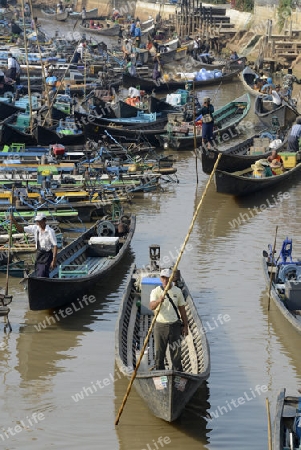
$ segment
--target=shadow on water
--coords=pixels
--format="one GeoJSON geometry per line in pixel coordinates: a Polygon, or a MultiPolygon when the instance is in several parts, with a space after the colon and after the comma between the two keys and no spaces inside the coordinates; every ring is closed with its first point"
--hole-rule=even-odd
{"type": "Polygon", "coordinates": [[[81,337],[86,333],[103,326],[107,314],[116,313],[118,308],[119,290],[126,278],[127,271],[134,260],[134,254],[129,252],[118,269],[114,270],[114,274],[107,276],[104,282],[96,285],[88,294],[95,296],[97,301],[88,303],[82,308],[72,309],[73,313],[69,315],[65,314],[67,308],[55,311],[26,311],[23,323],[20,327],[16,345],[18,361],[16,368],[24,382],[46,378],[64,370],[63,365],[58,362],[74,357],[67,352],[80,344],[81,337]]]}
{"type": "MultiPolygon", "coordinates": [[[[272,340],[274,335],[279,343],[282,351],[289,359],[291,364],[295,369],[299,386],[301,385],[301,371],[300,348],[300,341],[301,337],[300,335],[285,318],[279,310],[274,304],[271,297],[270,308],[268,312],[268,295],[267,290],[264,290],[261,295],[260,300],[260,304],[262,312],[267,321],[269,339],[272,340]]],[[[283,380],[284,385],[287,380],[283,380]]],[[[272,358],[273,361],[276,358],[272,358]]]]}
{"type": "MultiPolygon", "coordinates": [[[[170,439],[171,448],[175,449],[186,448],[193,450],[205,449],[209,443],[206,417],[207,411],[210,407],[209,400],[209,389],[206,382],[196,393],[192,400],[188,404],[181,417],[176,421],[172,423],[168,423],[153,416],[143,401],[133,387],[128,398],[116,430],[120,446],[119,450],[140,450],[144,449],[149,450],[154,450],[161,447],[158,441],[159,437],[168,438],[170,439]]],[[[128,380],[120,374],[120,378],[116,377],[114,385],[115,391],[115,413],[117,415],[128,385],[128,380]]],[[[167,444],[165,448],[170,448],[167,444]]]]}

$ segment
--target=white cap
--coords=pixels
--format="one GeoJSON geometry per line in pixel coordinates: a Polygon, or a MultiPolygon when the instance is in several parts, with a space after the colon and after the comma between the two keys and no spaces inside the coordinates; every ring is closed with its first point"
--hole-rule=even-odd
{"type": "Polygon", "coordinates": [[[160,277],[163,277],[170,278],[170,277],[172,273],[173,272],[169,269],[162,269],[160,273],[160,277]]]}
{"type": "Polygon", "coordinates": [[[46,218],[45,214],[41,213],[38,213],[35,218],[35,222],[38,221],[42,221],[40,220],[46,219],[46,218]]]}

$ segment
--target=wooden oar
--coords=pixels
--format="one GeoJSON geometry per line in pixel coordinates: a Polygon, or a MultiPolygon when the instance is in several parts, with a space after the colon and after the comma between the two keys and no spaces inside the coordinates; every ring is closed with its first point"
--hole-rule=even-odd
{"type": "MultiPolygon", "coordinates": [[[[196,209],[192,219],[186,236],[182,245],[176,262],[173,268],[172,273],[162,294],[164,297],[170,288],[174,275],[177,270],[180,261],[185,249],[187,243],[189,239],[193,229],[194,224],[196,220],[211,181],[218,165],[221,154],[219,154],[209,178],[206,185],[205,189],[199,202],[196,209]]],[[[120,417],[123,411],[126,402],[130,392],[138,370],[147,345],[158,315],[160,310],[161,304],[159,306],[155,313],[154,317],[152,321],[139,356],[137,363],[132,375],[126,392],[119,410],[115,421],[115,425],[118,425],[120,417]]]]}
{"type": "Polygon", "coordinates": [[[267,397],[266,400],[266,408],[267,412],[268,426],[268,449],[271,450],[272,450],[272,443],[271,426],[271,421],[270,412],[269,401],[267,397]]]}
{"type": "Polygon", "coordinates": [[[270,309],[270,294],[272,282],[273,273],[274,261],[274,256],[276,245],[276,241],[278,228],[278,224],[276,227],[275,234],[275,236],[273,248],[272,253],[272,260],[271,267],[270,278],[268,294],[268,312],[270,309]]]}

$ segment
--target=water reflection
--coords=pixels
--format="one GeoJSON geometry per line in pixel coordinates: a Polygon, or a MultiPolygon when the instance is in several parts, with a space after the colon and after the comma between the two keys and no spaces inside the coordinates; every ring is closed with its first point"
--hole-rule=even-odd
{"type": "MultiPolygon", "coordinates": [[[[209,400],[209,389],[206,382],[196,393],[193,399],[188,405],[181,417],[175,422],[171,423],[167,423],[153,416],[143,401],[133,387],[125,406],[118,425],[116,427],[120,450],[142,450],[140,449],[155,450],[156,448],[161,448],[157,441],[161,437],[168,437],[170,440],[171,448],[176,449],[188,448],[192,450],[205,449],[209,445],[206,414],[210,407],[209,400]]],[[[115,391],[115,410],[116,416],[119,409],[128,385],[126,377],[116,378],[114,387],[115,391]]],[[[165,448],[169,448],[167,444],[165,448]]]]}

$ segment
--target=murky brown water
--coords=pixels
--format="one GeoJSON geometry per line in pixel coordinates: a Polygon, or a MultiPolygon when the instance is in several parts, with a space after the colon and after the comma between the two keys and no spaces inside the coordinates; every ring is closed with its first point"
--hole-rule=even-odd
{"type": "MultiPolygon", "coordinates": [[[[190,152],[176,154],[179,184],[166,185],[165,192],[147,194],[135,200],[130,210],[137,214],[137,226],[130,253],[119,270],[103,284],[95,287],[96,302],[76,313],[38,332],[38,324],[46,319],[45,312],[29,312],[26,296],[18,279],[10,279],[10,288],[14,296],[10,318],[14,330],[7,336],[0,334],[0,369],[1,379],[0,412],[0,448],[12,450],[87,449],[155,450],[159,448],[176,449],[247,450],[267,448],[267,419],[264,398],[269,398],[273,415],[278,390],[284,386],[293,396],[300,385],[301,367],[299,360],[300,336],[293,331],[272,305],[269,314],[261,263],[262,250],[274,240],[275,226],[279,225],[278,242],[287,236],[294,237],[295,255],[301,255],[301,246],[298,240],[300,210],[301,206],[300,184],[289,188],[289,198],[258,214],[251,214],[252,208],[266,202],[265,196],[239,200],[216,194],[212,183],[205,199],[190,239],[192,249],[183,256],[180,266],[207,329],[211,352],[211,374],[208,383],[176,424],[168,424],[152,416],[135,391],[131,392],[118,426],[114,427],[114,421],[127,386],[126,380],[119,377],[114,365],[114,329],[120,300],[128,269],[135,258],[138,267],[148,261],[148,245],[156,243],[161,245],[162,254],[175,255],[185,237],[195,208],[204,190],[208,177],[202,173],[199,163],[199,186],[196,185],[195,162],[190,152]],[[95,382],[108,378],[108,385],[100,389],[95,382]],[[213,420],[205,419],[205,410],[211,413],[213,420]],[[160,436],[170,443],[159,444],[160,436]],[[244,399],[243,405],[237,405],[240,397],[244,399]],[[223,321],[225,315],[231,317],[227,322],[223,321]]],[[[220,88],[214,102],[217,107],[242,94],[242,87],[238,81],[220,88]]],[[[214,96],[215,88],[203,91],[202,95],[214,96]]],[[[1,276],[1,285],[5,284],[5,277],[1,276]]],[[[254,117],[251,111],[249,116],[253,121],[254,117]]]]}

